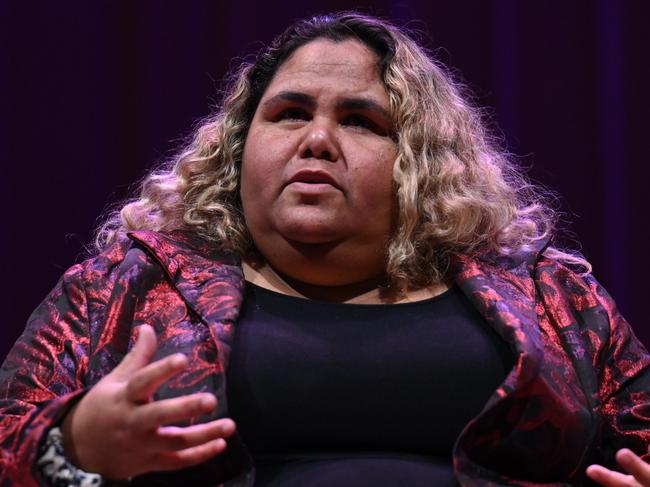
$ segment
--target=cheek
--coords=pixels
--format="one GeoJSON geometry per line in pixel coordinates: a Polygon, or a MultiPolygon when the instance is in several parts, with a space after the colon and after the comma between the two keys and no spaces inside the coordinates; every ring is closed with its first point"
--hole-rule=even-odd
{"type": "Polygon", "coordinates": [[[263,183],[269,171],[268,151],[263,151],[264,142],[257,133],[251,131],[246,141],[242,156],[241,181],[241,190],[242,202],[245,208],[249,201],[255,200],[255,197],[263,187],[263,183]]]}
{"type": "Polygon", "coordinates": [[[363,163],[354,169],[354,174],[355,186],[363,190],[363,198],[367,204],[376,206],[387,207],[393,205],[395,185],[393,179],[393,167],[396,154],[394,149],[392,147],[366,154],[363,160],[363,163]]]}
{"type": "Polygon", "coordinates": [[[268,127],[256,128],[252,127],[243,150],[240,186],[240,191],[243,209],[247,219],[256,215],[267,214],[280,191],[287,162],[291,156],[291,140],[268,127]]]}
{"type": "Polygon", "coordinates": [[[276,178],[280,175],[286,164],[291,156],[293,145],[291,138],[270,128],[263,128],[255,130],[251,130],[245,144],[242,157],[243,164],[242,175],[252,182],[258,180],[263,181],[276,178]]]}

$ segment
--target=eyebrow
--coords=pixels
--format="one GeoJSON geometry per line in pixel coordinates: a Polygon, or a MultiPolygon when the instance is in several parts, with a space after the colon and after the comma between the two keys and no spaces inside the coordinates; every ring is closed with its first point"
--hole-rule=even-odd
{"type": "MultiPolygon", "coordinates": [[[[335,107],[339,110],[365,110],[374,112],[383,117],[388,119],[389,115],[386,109],[377,102],[369,98],[357,97],[351,97],[338,100],[335,107]]],[[[313,109],[316,105],[316,99],[312,96],[305,93],[292,91],[282,91],[272,97],[264,102],[264,106],[271,106],[279,102],[285,101],[294,102],[313,109]]]]}
{"type": "Polygon", "coordinates": [[[354,110],[373,111],[384,118],[388,119],[389,117],[387,110],[374,100],[366,98],[345,98],[339,101],[336,104],[337,109],[353,111],[354,110]]]}
{"type": "Polygon", "coordinates": [[[294,102],[301,104],[310,108],[314,108],[316,106],[316,102],[315,98],[310,95],[301,92],[287,91],[282,91],[272,97],[264,102],[263,106],[271,106],[279,102],[285,101],[294,102]]]}

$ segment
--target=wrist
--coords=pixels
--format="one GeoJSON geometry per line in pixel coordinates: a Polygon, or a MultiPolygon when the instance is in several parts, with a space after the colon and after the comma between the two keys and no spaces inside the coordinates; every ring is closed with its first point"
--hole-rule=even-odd
{"type": "Polygon", "coordinates": [[[45,439],[39,451],[39,457],[37,461],[37,466],[40,472],[50,485],[57,487],[94,487],[103,485],[103,479],[101,475],[95,473],[87,472],[77,467],[67,456],[64,449],[64,435],[60,427],[54,427],[49,430],[45,439]]]}
{"type": "Polygon", "coordinates": [[[80,462],[75,448],[73,430],[73,418],[79,404],[79,401],[68,411],[61,424],[62,446],[65,457],[72,463],[77,466],[83,468],[80,462]]]}

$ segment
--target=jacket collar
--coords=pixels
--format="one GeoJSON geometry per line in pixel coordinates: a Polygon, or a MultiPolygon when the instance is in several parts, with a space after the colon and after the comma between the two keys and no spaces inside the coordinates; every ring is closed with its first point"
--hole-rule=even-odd
{"type": "Polygon", "coordinates": [[[135,231],[127,233],[129,237],[140,245],[159,262],[173,284],[187,303],[206,323],[227,322],[233,323],[237,320],[243,297],[244,278],[239,256],[234,253],[220,250],[206,240],[183,231],[164,233],[149,231],[135,231]]]}

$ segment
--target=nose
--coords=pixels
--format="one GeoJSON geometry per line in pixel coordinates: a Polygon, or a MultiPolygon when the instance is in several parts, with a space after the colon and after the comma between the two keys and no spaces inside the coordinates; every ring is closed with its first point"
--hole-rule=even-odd
{"type": "Polygon", "coordinates": [[[334,162],[339,159],[340,152],[339,147],[332,128],[325,123],[320,123],[314,120],[310,124],[304,137],[300,144],[298,151],[301,158],[311,158],[322,159],[327,161],[334,162]]]}

